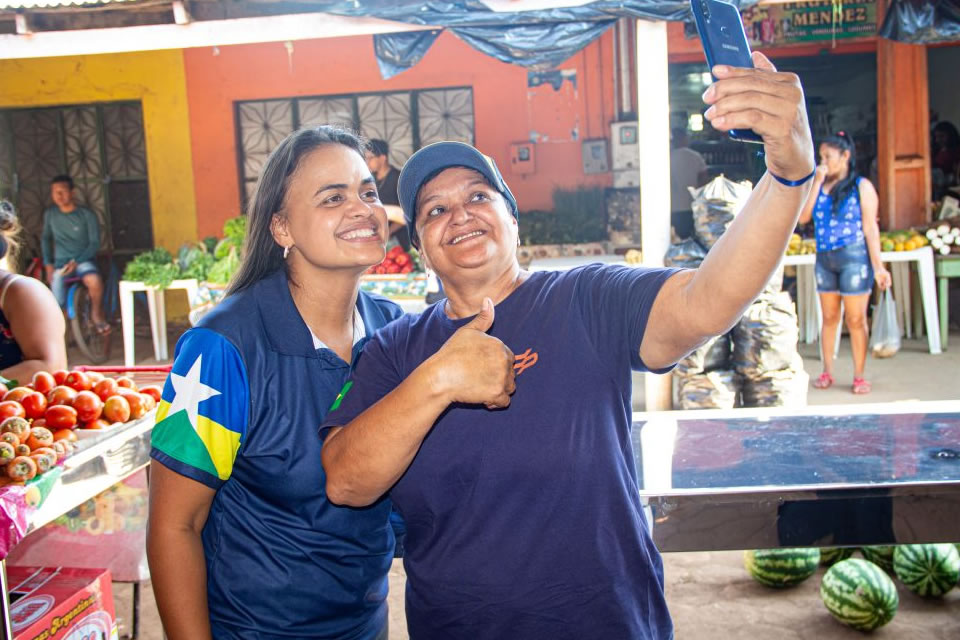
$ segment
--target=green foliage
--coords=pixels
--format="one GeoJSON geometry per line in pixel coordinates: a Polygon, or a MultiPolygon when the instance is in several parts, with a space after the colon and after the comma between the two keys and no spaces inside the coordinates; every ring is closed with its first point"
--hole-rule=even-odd
{"type": "Polygon", "coordinates": [[[595,242],[607,240],[606,223],[607,219],[605,189],[598,187],[582,187],[572,190],[556,188],[553,193],[553,211],[536,211],[522,212],[519,216],[519,231],[521,243],[525,245],[538,244],[562,244],[595,242]]]}
{"type": "Polygon", "coordinates": [[[232,246],[227,253],[220,259],[216,260],[208,271],[206,280],[211,283],[218,284],[227,284],[235,271],[239,268],[240,262],[238,249],[232,246]]]}
{"type": "Polygon", "coordinates": [[[226,220],[223,227],[223,234],[224,238],[231,241],[238,248],[242,247],[245,236],[246,228],[246,217],[242,215],[226,220]]]}
{"type": "Polygon", "coordinates": [[[143,282],[149,286],[160,288],[166,288],[179,276],[180,270],[170,253],[166,249],[158,248],[135,256],[126,266],[123,276],[125,280],[143,282]]]}

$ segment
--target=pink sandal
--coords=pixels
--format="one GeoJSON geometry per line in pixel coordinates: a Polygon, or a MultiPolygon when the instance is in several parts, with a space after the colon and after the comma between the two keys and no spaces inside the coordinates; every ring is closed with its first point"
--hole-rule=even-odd
{"type": "Polygon", "coordinates": [[[812,384],[813,388],[824,390],[829,388],[835,381],[832,375],[827,372],[823,372],[812,384]]]}
{"type": "Polygon", "coordinates": [[[868,394],[872,391],[872,387],[871,383],[863,378],[854,377],[853,381],[852,392],[859,395],[868,394]]]}

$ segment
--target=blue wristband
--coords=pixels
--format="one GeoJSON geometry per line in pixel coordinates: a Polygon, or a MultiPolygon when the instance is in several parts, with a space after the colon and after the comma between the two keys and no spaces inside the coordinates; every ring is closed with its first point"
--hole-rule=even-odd
{"type": "Polygon", "coordinates": [[[779,176],[768,170],[768,172],[775,180],[784,185],[790,187],[796,187],[804,184],[814,177],[816,170],[816,166],[810,174],[803,178],[798,180],[788,180],[779,176]]]}

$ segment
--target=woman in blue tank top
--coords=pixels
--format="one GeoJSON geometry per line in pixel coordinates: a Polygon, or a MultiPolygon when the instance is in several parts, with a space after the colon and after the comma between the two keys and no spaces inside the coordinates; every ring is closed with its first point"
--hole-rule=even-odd
{"type": "Polygon", "coordinates": [[[881,263],[878,221],[878,197],[874,185],[856,172],[854,144],[847,134],[841,132],[822,141],[819,150],[820,160],[814,180],[814,187],[800,217],[801,224],[814,220],[817,251],[815,273],[823,320],[820,342],[822,355],[823,371],[813,384],[816,389],[828,389],[833,383],[833,351],[842,308],[850,336],[854,363],[853,392],[859,394],[870,393],[871,385],[864,377],[868,340],[867,306],[874,282],[882,289],[890,286],[891,276],[881,263]]]}

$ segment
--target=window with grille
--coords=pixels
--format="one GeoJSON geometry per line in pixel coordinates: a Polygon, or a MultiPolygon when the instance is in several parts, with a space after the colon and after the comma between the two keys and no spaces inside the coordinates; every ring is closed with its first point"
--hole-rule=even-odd
{"type": "Polygon", "coordinates": [[[461,87],[371,94],[306,97],[235,102],[241,190],[241,197],[245,203],[252,194],[259,174],[268,156],[287,135],[301,128],[326,124],[339,124],[358,131],[368,138],[379,138],[387,141],[390,148],[390,162],[399,169],[416,149],[436,141],[453,140],[474,144],[474,118],[472,89],[461,87]]]}

